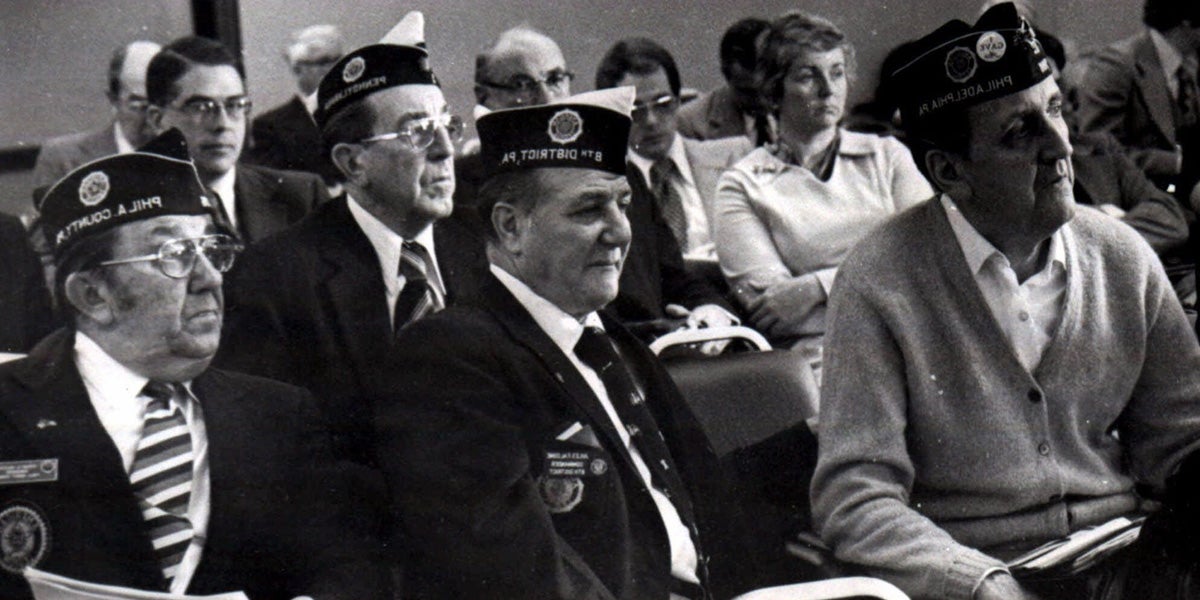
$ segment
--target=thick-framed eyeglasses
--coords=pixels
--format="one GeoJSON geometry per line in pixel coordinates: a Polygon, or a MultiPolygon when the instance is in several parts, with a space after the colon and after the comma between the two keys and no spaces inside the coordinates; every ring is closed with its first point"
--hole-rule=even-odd
{"type": "Polygon", "coordinates": [[[669,117],[678,107],[678,98],[672,94],[665,94],[647,102],[635,102],[631,115],[634,120],[642,120],[652,113],[659,118],[669,117]]]}
{"type": "Polygon", "coordinates": [[[562,92],[575,76],[573,72],[563,69],[557,69],[549,72],[544,78],[540,79],[525,75],[516,75],[505,82],[485,81],[479,81],[484,86],[507,91],[523,99],[528,99],[538,92],[540,86],[545,85],[547,89],[558,92],[562,92]]]}
{"type": "Polygon", "coordinates": [[[465,126],[461,118],[456,115],[448,114],[420,118],[409,121],[398,131],[384,133],[361,139],[359,143],[365,144],[392,140],[404,138],[414,151],[423,151],[430,147],[436,138],[438,129],[443,127],[447,132],[452,142],[461,142],[465,126]]]}
{"type": "Polygon", "coordinates": [[[216,234],[193,238],[172,239],[163,243],[155,254],[100,262],[98,266],[107,266],[152,261],[156,261],[157,265],[164,275],[177,279],[184,278],[193,272],[198,256],[202,253],[217,271],[224,273],[231,269],[238,254],[245,247],[230,236],[222,234],[216,234]]]}
{"type": "Polygon", "coordinates": [[[252,102],[248,97],[240,96],[219,100],[208,98],[195,98],[188,101],[179,106],[168,107],[177,110],[193,120],[199,121],[213,118],[219,116],[223,112],[232,119],[240,119],[245,118],[252,108],[252,102]]]}

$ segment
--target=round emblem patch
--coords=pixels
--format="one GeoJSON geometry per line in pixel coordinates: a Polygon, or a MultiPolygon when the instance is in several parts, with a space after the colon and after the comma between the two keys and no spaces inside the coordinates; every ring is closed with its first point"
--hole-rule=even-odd
{"type": "Polygon", "coordinates": [[[959,83],[963,83],[967,81],[975,74],[977,67],[977,62],[974,53],[967,48],[959,46],[952,49],[947,53],[945,61],[945,67],[947,76],[953,81],[959,83]]]}
{"type": "Polygon", "coordinates": [[[595,475],[602,475],[607,471],[608,467],[607,462],[602,458],[595,458],[590,463],[590,470],[595,475]]]}
{"type": "Polygon", "coordinates": [[[96,171],[89,174],[81,181],[79,189],[79,197],[81,202],[86,206],[94,206],[102,201],[106,198],[110,188],[110,183],[106,174],[102,171],[96,171]]]}
{"type": "Polygon", "coordinates": [[[365,71],[365,60],[360,56],[352,59],[343,67],[342,77],[345,83],[351,83],[359,79],[365,71]]]}
{"type": "Polygon", "coordinates": [[[583,494],[583,481],[578,478],[553,477],[541,476],[538,482],[539,495],[551,514],[559,514],[569,512],[581,502],[583,494]]]}
{"type": "Polygon", "coordinates": [[[19,575],[27,567],[36,567],[46,555],[50,544],[49,528],[40,510],[31,504],[19,503],[9,506],[0,512],[0,568],[10,573],[19,575]]]}
{"type": "Polygon", "coordinates": [[[976,52],[981,60],[988,62],[994,62],[1000,59],[1005,55],[1006,49],[1006,43],[1004,37],[995,31],[983,33],[978,40],[976,46],[976,52]]]}
{"type": "Polygon", "coordinates": [[[548,130],[548,134],[552,141],[563,145],[573,142],[582,134],[583,128],[583,121],[580,115],[576,111],[569,109],[564,109],[554,114],[549,121],[548,130]]]}

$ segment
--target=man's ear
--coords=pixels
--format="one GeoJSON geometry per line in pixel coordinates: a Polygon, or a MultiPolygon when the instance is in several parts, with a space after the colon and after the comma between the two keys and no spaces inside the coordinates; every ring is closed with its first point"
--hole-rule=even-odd
{"type": "Polygon", "coordinates": [[[963,177],[964,172],[961,167],[962,158],[953,153],[938,149],[934,149],[927,152],[925,156],[925,164],[930,178],[936,189],[942,190],[954,198],[962,198],[964,194],[969,194],[970,187],[963,177]]]}
{"type": "Polygon", "coordinates": [[[67,276],[64,283],[64,293],[68,302],[80,313],[92,321],[105,325],[110,324],[115,318],[114,308],[115,304],[109,285],[93,271],[78,271],[67,276]]]}
{"type": "Polygon", "coordinates": [[[166,131],[162,124],[164,112],[161,107],[152,104],[146,107],[147,115],[147,121],[151,126],[156,136],[166,131]]]}
{"type": "Polygon", "coordinates": [[[507,252],[515,256],[521,254],[522,222],[523,213],[510,203],[506,202],[497,202],[492,209],[491,222],[501,247],[507,252]]]}
{"type": "Polygon", "coordinates": [[[331,159],[349,182],[362,186],[366,183],[365,165],[362,159],[364,147],[358,144],[338,143],[331,149],[331,159]]]}

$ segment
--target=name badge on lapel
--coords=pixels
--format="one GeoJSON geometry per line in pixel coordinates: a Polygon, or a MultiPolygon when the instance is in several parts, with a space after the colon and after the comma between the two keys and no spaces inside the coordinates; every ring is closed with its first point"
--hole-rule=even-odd
{"type": "Polygon", "coordinates": [[[53,482],[58,480],[58,458],[36,459],[0,462],[0,485],[8,485],[47,482],[53,482]]]}

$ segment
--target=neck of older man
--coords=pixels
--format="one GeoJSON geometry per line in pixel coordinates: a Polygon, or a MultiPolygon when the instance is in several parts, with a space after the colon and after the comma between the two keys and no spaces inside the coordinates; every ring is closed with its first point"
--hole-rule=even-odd
{"type": "Polygon", "coordinates": [[[348,194],[364,209],[394,232],[406,240],[412,240],[419,234],[426,230],[436,219],[417,214],[413,211],[408,203],[399,203],[389,199],[382,199],[378,198],[362,187],[348,182],[346,186],[348,194]]]}

